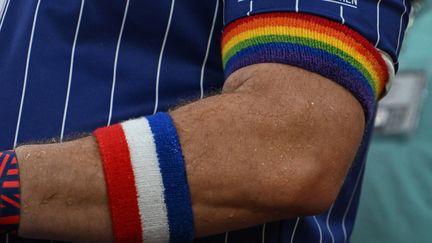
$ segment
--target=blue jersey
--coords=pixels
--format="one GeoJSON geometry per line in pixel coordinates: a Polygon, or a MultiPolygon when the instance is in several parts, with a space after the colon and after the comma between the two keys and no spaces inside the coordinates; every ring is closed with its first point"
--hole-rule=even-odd
{"type": "MultiPolygon", "coordinates": [[[[408,18],[410,8],[408,0],[207,0],[164,0],[154,1],[132,0],[3,0],[0,11],[0,100],[4,116],[0,120],[0,150],[10,149],[21,143],[48,141],[53,138],[61,139],[92,132],[95,128],[119,122],[127,119],[164,111],[185,101],[197,99],[220,90],[224,82],[224,74],[222,68],[220,42],[223,27],[237,19],[260,13],[279,11],[302,12],[325,17],[346,25],[357,31],[388,56],[395,68],[408,18]]],[[[347,242],[352,230],[358,202],[367,145],[370,133],[365,138],[337,199],[328,211],[320,215],[289,219],[197,240],[199,242],[347,242]]]]}

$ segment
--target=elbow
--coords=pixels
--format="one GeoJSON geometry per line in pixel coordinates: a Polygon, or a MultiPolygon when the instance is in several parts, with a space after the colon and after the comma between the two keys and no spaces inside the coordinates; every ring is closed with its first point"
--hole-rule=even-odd
{"type": "MultiPolygon", "coordinates": [[[[301,186],[296,190],[294,190],[294,198],[285,200],[290,200],[291,205],[295,208],[297,208],[299,216],[316,215],[323,213],[329,209],[336,199],[339,193],[345,179],[346,173],[349,169],[348,166],[341,166],[336,173],[335,168],[332,172],[322,166],[331,162],[319,161],[314,162],[321,165],[312,168],[305,169],[305,177],[298,179],[301,186]]],[[[346,164],[351,164],[351,161],[347,161],[346,164]]]]}
{"type": "MultiPolygon", "coordinates": [[[[301,216],[321,214],[330,208],[338,196],[357,152],[363,136],[364,126],[364,119],[362,109],[357,106],[345,111],[340,107],[338,115],[345,119],[331,119],[325,120],[326,116],[321,113],[316,116],[308,117],[311,123],[299,125],[302,131],[308,131],[297,134],[301,139],[296,140],[297,145],[293,147],[301,149],[290,151],[296,151],[295,156],[289,161],[284,162],[292,166],[292,171],[287,176],[293,186],[281,188],[281,191],[286,193],[281,194],[284,205],[280,205],[286,214],[286,216],[301,216]],[[289,215],[294,207],[296,215],[289,215]]],[[[282,180],[278,186],[286,185],[287,180],[282,180]]]]}
{"type": "Polygon", "coordinates": [[[302,161],[303,165],[298,167],[284,178],[280,177],[276,177],[267,185],[265,190],[268,198],[273,199],[265,201],[265,206],[270,214],[276,214],[281,218],[287,218],[307,216],[320,214],[328,210],[337,198],[346,176],[351,161],[340,162],[338,168],[327,166],[324,165],[339,163],[334,161],[323,161],[319,159],[313,161],[302,161]]]}
{"type": "Polygon", "coordinates": [[[360,114],[357,119],[354,115],[348,126],[344,123],[340,123],[336,125],[329,123],[328,124],[315,122],[315,126],[302,125],[295,137],[288,139],[282,135],[279,141],[286,146],[284,150],[281,150],[282,156],[274,157],[273,165],[275,165],[274,169],[264,176],[269,182],[265,190],[271,192],[269,197],[275,199],[270,201],[271,205],[267,204],[268,207],[275,209],[282,214],[281,217],[294,217],[320,214],[329,209],[336,199],[343,184],[357,152],[363,133],[362,114],[360,114]],[[280,160],[277,158],[286,158],[280,160]]]}
{"type": "MultiPolygon", "coordinates": [[[[304,162],[303,166],[296,168],[295,172],[291,172],[289,178],[289,184],[287,184],[287,179],[275,178],[266,190],[269,192],[267,197],[272,199],[265,202],[268,209],[277,214],[282,218],[286,218],[313,215],[321,214],[329,209],[336,199],[343,184],[348,167],[342,165],[337,173],[334,169],[325,168],[325,163],[334,163],[318,160],[313,162],[304,162]]],[[[350,164],[350,162],[345,163],[350,164]]]]}

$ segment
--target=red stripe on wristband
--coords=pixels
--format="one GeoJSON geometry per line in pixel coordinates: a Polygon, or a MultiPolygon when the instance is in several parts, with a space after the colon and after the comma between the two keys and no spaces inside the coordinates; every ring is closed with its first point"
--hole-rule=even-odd
{"type": "Polygon", "coordinates": [[[5,216],[0,218],[0,225],[18,225],[19,223],[19,216],[17,215],[13,215],[15,216],[5,216]]]}
{"type": "Polygon", "coordinates": [[[103,128],[97,129],[94,133],[98,141],[100,153],[102,158],[111,212],[114,242],[126,242],[130,243],[143,242],[141,224],[137,202],[137,192],[134,179],[127,142],[122,129],[121,125],[114,125],[107,128],[103,128]]]}

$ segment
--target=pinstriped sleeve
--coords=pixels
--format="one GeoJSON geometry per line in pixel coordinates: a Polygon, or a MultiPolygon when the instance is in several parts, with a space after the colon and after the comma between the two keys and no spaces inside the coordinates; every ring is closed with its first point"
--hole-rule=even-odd
{"type": "Polygon", "coordinates": [[[283,63],[299,67],[322,75],[340,84],[352,93],[362,105],[368,120],[373,117],[377,100],[384,95],[390,77],[397,68],[397,59],[408,22],[410,9],[409,0],[258,0],[225,0],[224,11],[224,31],[222,41],[222,56],[226,77],[237,69],[251,64],[268,62],[283,63]]]}

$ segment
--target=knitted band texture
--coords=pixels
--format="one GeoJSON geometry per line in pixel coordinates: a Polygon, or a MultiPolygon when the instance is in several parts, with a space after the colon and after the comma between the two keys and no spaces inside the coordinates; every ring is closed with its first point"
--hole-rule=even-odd
{"type": "Polygon", "coordinates": [[[18,165],[15,153],[12,149],[11,151],[6,151],[0,152],[0,220],[0,233],[16,233],[19,224],[20,210],[20,191],[19,176],[18,165]]]}
{"type": "Polygon", "coordinates": [[[113,228],[115,242],[191,242],[194,237],[192,206],[185,168],[185,164],[176,130],[170,117],[167,113],[157,113],[155,115],[127,121],[120,124],[96,130],[94,134],[97,139],[102,159],[109,198],[113,228]]]}
{"type": "Polygon", "coordinates": [[[338,83],[352,93],[362,105],[368,120],[373,117],[377,99],[383,95],[388,77],[388,73],[386,64],[375,47],[359,34],[344,25],[316,16],[300,13],[268,13],[247,17],[234,21],[225,28],[222,41],[222,56],[226,77],[238,69],[248,65],[260,63],[282,63],[296,66],[321,75],[338,83]]]}

